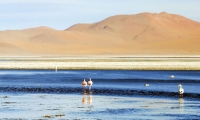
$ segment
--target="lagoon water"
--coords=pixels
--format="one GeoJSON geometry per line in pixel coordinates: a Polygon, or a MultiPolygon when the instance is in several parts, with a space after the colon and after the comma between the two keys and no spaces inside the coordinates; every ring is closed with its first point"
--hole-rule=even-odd
{"type": "MultiPolygon", "coordinates": [[[[50,92],[55,91],[59,93],[65,92],[65,89],[70,89],[74,92],[78,92],[82,89],[81,84],[82,80],[84,79],[88,80],[88,78],[92,78],[93,82],[94,82],[93,87],[92,85],[93,90],[125,90],[146,91],[150,91],[154,93],[158,92],[171,93],[177,93],[178,88],[177,85],[182,84],[186,94],[192,94],[196,95],[200,94],[200,88],[199,90],[200,82],[200,71],[148,71],[118,70],[62,70],[58,71],[48,70],[0,70],[0,85],[1,91],[6,92],[21,92],[43,92],[36,88],[40,88],[49,89],[44,92],[50,92]],[[146,83],[150,85],[148,88],[143,85],[146,83]],[[170,78],[171,74],[175,76],[174,78],[170,78]],[[28,90],[24,88],[33,88],[28,90]],[[59,88],[63,88],[60,92],[59,88]],[[20,89],[23,88],[23,90],[20,89]]],[[[106,94],[106,91],[99,91],[103,94],[106,94]]],[[[71,91],[66,91],[67,93],[71,91]]]]}
{"type": "Polygon", "coordinates": [[[0,70],[0,119],[49,119],[44,115],[49,115],[51,119],[109,119],[117,120],[126,119],[200,119],[199,110],[200,106],[199,97],[200,93],[199,89],[200,83],[200,71],[125,71],[117,70],[113,71],[103,70],[59,70],[56,72],[52,70],[0,70]],[[82,94],[82,88],[81,83],[83,79],[89,80],[87,79],[91,77],[94,83],[92,87],[92,94],[82,94]],[[184,98],[179,98],[177,91],[178,89],[177,84],[181,84],[185,90],[184,98]],[[171,74],[175,76],[174,78],[170,78],[171,74]],[[143,86],[148,83],[148,87],[143,86]],[[65,116],[55,116],[61,114],[65,116]]]}

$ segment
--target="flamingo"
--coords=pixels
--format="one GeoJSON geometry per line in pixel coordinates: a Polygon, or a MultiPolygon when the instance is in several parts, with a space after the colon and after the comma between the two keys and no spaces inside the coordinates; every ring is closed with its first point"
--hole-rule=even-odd
{"type": "Polygon", "coordinates": [[[86,92],[87,82],[86,83],[85,79],[82,81],[83,91],[86,92]]]}
{"type": "Polygon", "coordinates": [[[176,76],[172,75],[171,74],[170,78],[174,78],[176,76]]]}
{"type": "Polygon", "coordinates": [[[90,77],[88,82],[89,90],[90,91],[91,91],[91,87],[93,83],[90,77]]]}
{"type": "Polygon", "coordinates": [[[180,95],[180,97],[183,97],[184,89],[183,89],[181,84],[179,84],[178,87],[179,87],[178,92],[180,95]]]}

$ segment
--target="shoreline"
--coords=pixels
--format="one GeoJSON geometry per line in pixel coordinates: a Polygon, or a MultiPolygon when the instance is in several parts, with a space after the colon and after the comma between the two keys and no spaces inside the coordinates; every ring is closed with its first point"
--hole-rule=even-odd
{"type": "Polygon", "coordinates": [[[119,58],[113,57],[56,57],[52,58],[40,57],[36,57],[32,58],[26,57],[22,58],[18,57],[10,58],[11,57],[6,57],[4,58],[0,58],[0,69],[5,70],[55,70],[57,67],[57,70],[200,70],[200,58],[198,57],[193,58],[189,57],[180,58],[176,57],[177,58],[161,57],[146,57],[148,58],[140,57],[141,58],[135,57],[117,57],[119,58]]]}

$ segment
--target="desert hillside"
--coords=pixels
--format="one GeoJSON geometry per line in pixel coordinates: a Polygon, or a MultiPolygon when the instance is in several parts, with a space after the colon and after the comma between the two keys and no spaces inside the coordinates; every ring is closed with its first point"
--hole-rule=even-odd
{"type": "Polygon", "coordinates": [[[121,15],[113,16],[99,22],[88,24],[78,24],[74,25],[67,29],[62,31],[46,27],[42,27],[26,29],[22,30],[12,30],[0,31],[0,56],[7,56],[20,55],[24,56],[45,55],[134,55],[162,55],[166,56],[171,55],[184,55],[188,56],[193,55],[200,55],[200,23],[189,19],[182,16],[173,14],[169,14],[164,12],[158,14],[156,13],[143,13],[132,15],[121,15]]]}

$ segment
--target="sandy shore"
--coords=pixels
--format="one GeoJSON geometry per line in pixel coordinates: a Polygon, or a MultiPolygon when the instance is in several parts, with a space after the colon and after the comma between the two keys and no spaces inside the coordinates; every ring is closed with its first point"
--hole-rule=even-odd
{"type": "Polygon", "coordinates": [[[67,70],[78,69],[82,70],[83,69],[87,69],[118,70],[200,70],[200,58],[198,57],[193,57],[189,58],[183,57],[177,58],[173,57],[169,58],[165,57],[116,57],[52,57],[47,58],[45,57],[1,57],[0,60],[0,69],[56,69],[61,70],[65,69],[67,70]]]}
{"type": "Polygon", "coordinates": [[[72,94],[16,94],[18,95],[12,94],[7,94],[5,93],[0,95],[1,104],[0,109],[0,119],[94,119],[98,120],[111,119],[156,119],[195,119],[199,118],[199,101],[195,101],[187,99],[181,98],[164,98],[142,97],[137,97],[131,96],[133,97],[106,96],[92,95],[72,94]]]}

